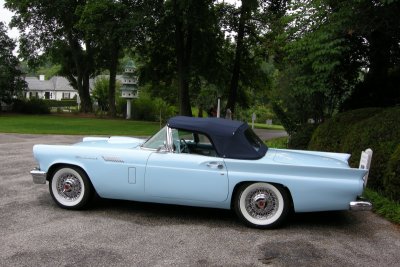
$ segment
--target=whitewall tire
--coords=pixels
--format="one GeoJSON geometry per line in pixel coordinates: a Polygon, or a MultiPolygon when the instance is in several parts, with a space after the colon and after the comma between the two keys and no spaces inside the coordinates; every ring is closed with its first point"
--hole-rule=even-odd
{"type": "Polygon", "coordinates": [[[80,169],[75,167],[69,166],[66,166],[56,169],[50,180],[49,187],[50,192],[52,197],[57,204],[61,207],[67,209],[79,209],[83,208],[87,205],[93,194],[93,190],[89,180],[86,174],[80,169]]]}
{"type": "Polygon", "coordinates": [[[244,184],[239,187],[235,196],[233,206],[238,217],[248,225],[257,228],[273,228],[279,226],[286,218],[290,209],[290,199],[288,193],[282,186],[261,182],[256,182],[258,183],[244,184]]]}

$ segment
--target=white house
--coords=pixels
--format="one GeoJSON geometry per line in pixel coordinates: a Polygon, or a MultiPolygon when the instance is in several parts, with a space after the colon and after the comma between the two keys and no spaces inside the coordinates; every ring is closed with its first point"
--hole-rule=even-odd
{"type": "Polygon", "coordinates": [[[40,75],[40,78],[34,77],[26,77],[25,80],[27,83],[28,88],[26,92],[26,98],[31,98],[33,97],[43,99],[61,100],[62,99],[72,99],[78,95],[78,92],[72,87],[67,79],[63,77],[59,76],[54,76],[49,80],[45,80],[44,75],[40,75]]]}
{"type": "MultiPolygon", "coordinates": [[[[33,98],[57,100],[66,99],[72,99],[78,96],[78,92],[71,86],[69,82],[65,77],[59,76],[55,76],[48,80],[45,80],[45,75],[41,75],[38,77],[24,77],[27,84],[26,98],[33,98]]],[[[94,87],[95,80],[99,79],[99,78],[104,76],[108,77],[108,75],[100,75],[89,81],[90,93],[94,87]]],[[[117,75],[117,80],[123,82],[123,78],[122,75],[117,75]]]]}

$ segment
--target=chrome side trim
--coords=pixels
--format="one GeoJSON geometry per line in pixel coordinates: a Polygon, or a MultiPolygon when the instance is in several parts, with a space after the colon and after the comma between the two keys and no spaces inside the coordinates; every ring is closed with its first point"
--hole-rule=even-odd
{"type": "Polygon", "coordinates": [[[40,170],[36,168],[31,171],[30,170],[30,175],[31,173],[33,179],[33,183],[38,184],[46,184],[46,181],[47,173],[43,171],[40,171],[40,170]]]}
{"type": "Polygon", "coordinates": [[[119,163],[124,163],[124,160],[116,156],[102,156],[102,157],[104,160],[105,161],[119,163]]]}

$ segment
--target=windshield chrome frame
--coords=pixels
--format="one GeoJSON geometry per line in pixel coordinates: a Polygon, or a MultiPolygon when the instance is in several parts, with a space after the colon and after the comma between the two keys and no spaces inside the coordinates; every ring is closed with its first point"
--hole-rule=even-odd
{"type": "Polygon", "coordinates": [[[167,151],[173,153],[174,152],[173,149],[173,142],[172,131],[172,127],[171,129],[168,125],[167,127],[166,138],[166,149],[169,150],[167,151]]]}

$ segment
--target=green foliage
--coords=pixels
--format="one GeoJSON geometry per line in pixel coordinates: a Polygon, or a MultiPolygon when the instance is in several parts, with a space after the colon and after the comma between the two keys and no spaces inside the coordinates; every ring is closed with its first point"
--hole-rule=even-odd
{"type": "Polygon", "coordinates": [[[400,108],[390,108],[378,113],[378,114],[354,124],[348,132],[343,142],[342,151],[346,151],[352,153],[353,155],[350,160],[350,164],[357,168],[360,157],[360,152],[370,147],[374,153],[371,164],[370,177],[367,185],[376,190],[382,190],[383,186],[384,174],[389,160],[394,151],[399,143],[400,137],[400,108]]]}
{"type": "Polygon", "coordinates": [[[97,102],[99,110],[104,112],[108,111],[109,107],[108,102],[108,94],[109,78],[108,78],[104,76],[100,76],[95,82],[94,84],[94,88],[92,92],[92,96],[97,102]]]}
{"type": "Polygon", "coordinates": [[[316,128],[316,124],[305,124],[298,126],[296,132],[291,135],[289,139],[288,146],[289,148],[294,149],[301,149],[306,150],[311,139],[313,133],[316,128]]]}
{"type": "Polygon", "coordinates": [[[78,90],[81,101],[80,107],[83,112],[91,112],[92,106],[89,91],[89,77],[95,73],[94,47],[90,39],[85,38],[82,31],[75,26],[79,20],[79,12],[88,1],[77,1],[61,0],[53,1],[31,0],[6,0],[5,7],[14,12],[14,14],[11,25],[20,29],[19,48],[19,56],[28,61],[29,65],[34,67],[46,60],[51,56],[53,63],[59,63],[61,67],[60,74],[66,77],[74,88],[78,90]]]}
{"type": "Polygon", "coordinates": [[[0,81],[0,102],[10,103],[14,97],[22,95],[22,90],[26,88],[26,84],[22,78],[22,73],[19,69],[19,62],[17,58],[13,55],[13,51],[15,47],[15,43],[12,39],[8,37],[4,24],[0,21],[0,81]]]}
{"type": "Polygon", "coordinates": [[[279,122],[275,114],[270,106],[266,105],[259,104],[255,104],[250,107],[251,108],[245,109],[237,109],[237,113],[239,110],[240,114],[239,118],[242,120],[247,121],[251,121],[253,112],[256,116],[256,123],[260,123],[265,124],[267,120],[272,120],[273,123],[279,123],[279,122]]]}
{"type": "Polygon", "coordinates": [[[276,138],[265,141],[265,142],[267,146],[272,148],[287,149],[288,147],[288,137],[278,137],[280,138],[276,138]]]}
{"type": "Polygon", "coordinates": [[[292,119],[292,118],[288,116],[286,112],[276,103],[273,103],[273,110],[279,120],[289,135],[291,135],[295,133],[297,129],[297,125],[296,124],[292,119]]]}
{"type": "Polygon", "coordinates": [[[323,151],[343,151],[343,143],[347,134],[354,125],[355,124],[365,119],[373,116],[377,114],[382,111],[382,109],[376,108],[370,108],[368,109],[363,109],[348,111],[350,112],[340,113],[333,117],[327,120],[318,127],[313,134],[308,148],[312,150],[323,151]]]}
{"type": "Polygon", "coordinates": [[[399,144],[394,152],[391,156],[387,165],[387,168],[385,173],[384,182],[384,186],[386,195],[395,200],[399,202],[400,202],[400,144],[399,144]]]}
{"type": "Polygon", "coordinates": [[[364,196],[368,199],[373,203],[373,211],[387,219],[392,222],[398,224],[400,224],[400,205],[399,201],[394,201],[386,197],[382,196],[382,194],[367,188],[364,192],[364,196]]]}
{"type": "Polygon", "coordinates": [[[34,76],[42,75],[46,75],[45,76],[46,79],[50,79],[51,77],[56,76],[60,73],[61,68],[62,67],[58,64],[53,65],[48,63],[44,65],[37,69],[34,76]]]}
{"type": "Polygon", "coordinates": [[[21,113],[26,114],[49,114],[50,110],[45,100],[33,98],[32,99],[26,100],[21,100],[17,99],[13,101],[13,112],[21,113]]]}
{"type": "Polygon", "coordinates": [[[72,99],[54,100],[50,100],[47,99],[43,100],[49,108],[56,107],[74,107],[78,105],[76,99],[72,99]]]}
{"type": "Polygon", "coordinates": [[[177,111],[175,107],[171,106],[164,101],[160,98],[152,98],[145,93],[141,93],[139,98],[132,101],[132,118],[136,120],[156,121],[160,121],[160,115],[162,123],[172,116],[176,115],[177,111]]]}

